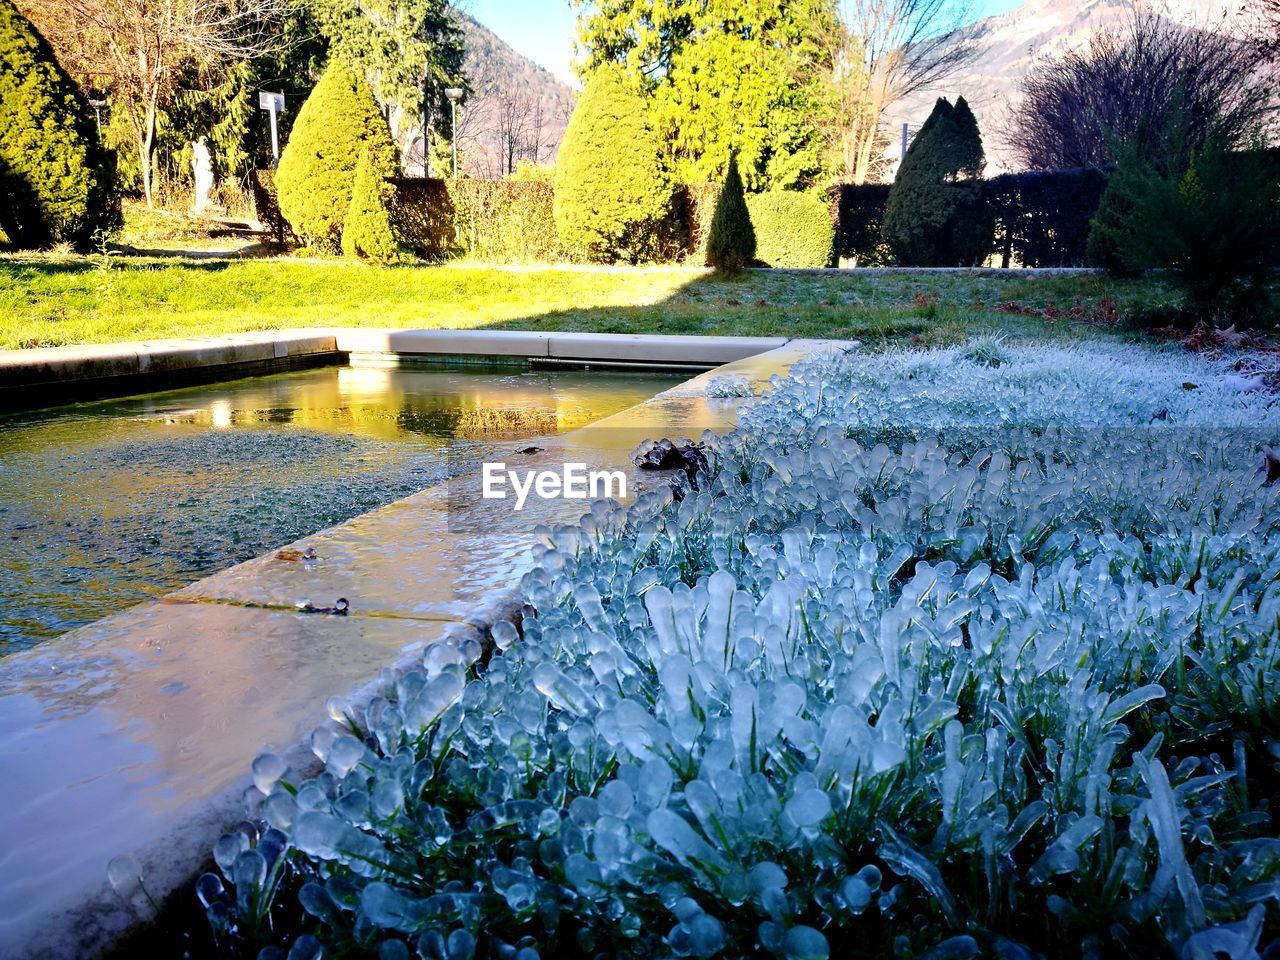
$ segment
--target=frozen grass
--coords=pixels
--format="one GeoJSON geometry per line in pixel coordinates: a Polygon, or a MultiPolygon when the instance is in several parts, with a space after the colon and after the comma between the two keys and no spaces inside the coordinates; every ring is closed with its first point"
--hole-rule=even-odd
{"type": "Polygon", "coordinates": [[[627,509],[599,502],[581,524],[548,532],[524,583],[524,625],[495,624],[487,663],[474,636],[430,648],[421,669],[385,679],[382,696],[354,715],[336,706],[311,743],[326,772],[300,784],[271,753],[255,761],[251,812],[269,825],[223,837],[199,890],[223,946],[277,943],[309,956],[420,957],[698,956],[1008,958],[1271,957],[1280,933],[1280,845],[1271,807],[1280,791],[1280,494],[1254,472],[1264,446],[1280,437],[1280,413],[1270,397],[1233,390],[1221,365],[1118,346],[1045,350],[978,342],[946,352],[812,358],[748,407],[745,427],[711,443],[712,467],[696,489],[651,494],[627,509]],[[266,928],[269,905],[281,887],[299,890],[274,916],[295,912],[286,930],[266,928]],[[944,449],[937,436],[968,439],[964,453],[944,449]]]}
{"type": "Polygon", "coordinates": [[[1004,302],[1042,310],[1051,304],[1065,311],[1079,298],[1089,312],[1111,299],[1123,310],[1152,307],[1172,298],[1160,280],[1116,281],[1097,276],[946,275],[923,273],[809,275],[782,271],[755,271],[736,279],[715,278],[699,270],[660,268],[614,270],[445,266],[376,267],[333,261],[144,258],[115,255],[109,258],[0,259],[0,349],[313,326],[364,326],[472,328],[820,337],[878,342],[902,338],[928,344],[955,343],[973,334],[1002,332],[1016,338],[1079,339],[1103,335],[1097,327],[1064,318],[1054,321],[1000,310],[1004,302]]]}

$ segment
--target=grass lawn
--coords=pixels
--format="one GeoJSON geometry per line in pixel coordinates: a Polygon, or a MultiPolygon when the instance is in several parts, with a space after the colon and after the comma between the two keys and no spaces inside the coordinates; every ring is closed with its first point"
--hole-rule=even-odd
{"type": "Polygon", "coordinates": [[[714,278],[704,271],[662,267],[620,270],[449,266],[372,267],[360,264],[273,259],[187,259],[115,256],[110,259],[0,259],[0,348],[64,345],[308,326],[467,328],[855,338],[873,342],[906,337],[930,345],[952,343],[974,333],[1004,331],[1013,337],[1067,339],[1105,335],[1104,328],[1067,314],[1077,302],[1088,315],[1111,300],[1121,312],[1172,300],[1172,292],[1160,280],[1118,281],[1095,275],[1039,276],[917,273],[813,275],[759,270],[735,279],[714,278]]]}

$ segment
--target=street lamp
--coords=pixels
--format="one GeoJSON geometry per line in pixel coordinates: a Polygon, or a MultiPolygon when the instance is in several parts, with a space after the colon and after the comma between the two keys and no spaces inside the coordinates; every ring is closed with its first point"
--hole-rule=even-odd
{"type": "Polygon", "coordinates": [[[445,89],[445,95],[451,104],[451,136],[453,177],[456,181],[458,177],[457,144],[457,105],[464,92],[462,88],[451,87],[445,89]]]}
{"type": "Polygon", "coordinates": [[[101,124],[101,109],[107,106],[107,101],[103,98],[96,99],[91,96],[88,101],[89,105],[93,107],[95,111],[95,117],[98,137],[100,141],[102,135],[101,124]]]}

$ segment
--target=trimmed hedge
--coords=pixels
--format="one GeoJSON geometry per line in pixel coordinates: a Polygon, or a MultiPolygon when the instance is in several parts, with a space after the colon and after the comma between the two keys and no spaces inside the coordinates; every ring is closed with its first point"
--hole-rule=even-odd
{"type": "Polygon", "coordinates": [[[1006,174],[985,182],[984,191],[995,218],[995,250],[1003,267],[1015,262],[1028,267],[1084,266],[1088,263],[1086,248],[1091,223],[1107,184],[1108,172],[1095,168],[1080,168],[1071,170],[1006,174]]]}
{"type": "Polygon", "coordinates": [[[822,268],[830,266],[835,232],[830,210],[820,198],[812,194],[790,191],[771,191],[748,196],[747,205],[756,238],[756,261],[770,267],[785,268],[822,268]]]}
{"type": "Polygon", "coordinates": [[[882,237],[883,218],[890,188],[890,184],[842,184],[837,188],[836,203],[836,255],[838,260],[853,260],[857,266],[888,266],[894,263],[892,252],[882,237]]]}
{"type": "MultiPolygon", "coordinates": [[[[565,246],[554,229],[554,189],[549,182],[528,180],[457,180],[396,179],[396,194],[391,207],[393,228],[404,247],[418,257],[435,261],[460,253],[481,260],[499,263],[582,262],[586,254],[565,246]]],[[[1027,267],[1078,266],[1088,262],[1084,249],[1090,223],[1108,176],[1106,170],[1084,169],[1058,172],[1009,174],[983,182],[983,194],[996,219],[990,248],[1003,265],[1019,264],[1027,267]]],[[[831,217],[822,201],[797,193],[786,193],[783,200],[763,200],[770,194],[750,195],[747,202],[757,235],[759,260],[778,267],[818,266],[817,248],[826,244],[831,217]],[[791,216],[804,214],[814,233],[797,230],[786,215],[776,219],[760,211],[770,203],[801,205],[791,216]]],[[[885,184],[845,185],[835,190],[834,254],[840,260],[854,260],[858,266],[892,266],[894,259],[880,233],[889,187],[885,184]]],[[[691,184],[678,188],[670,217],[661,232],[663,258],[704,264],[710,224],[721,188],[719,184],[691,184]]],[[[259,219],[273,231],[279,224],[271,187],[272,171],[256,171],[253,186],[259,219]]]]}
{"type": "Polygon", "coordinates": [[[446,181],[441,179],[401,178],[394,181],[396,189],[390,205],[391,220],[395,234],[408,252],[420,258],[433,261],[444,259],[453,253],[455,246],[455,212],[446,181]]]}
{"type": "Polygon", "coordinates": [[[280,211],[274,180],[275,171],[270,169],[259,169],[252,171],[249,182],[256,217],[263,229],[270,233],[275,243],[282,245],[288,240],[292,240],[293,236],[280,211]]]}
{"type": "MultiPolygon", "coordinates": [[[[1007,174],[982,182],[982,192],[995,221],[991,251],[1000,258],[1001,266],[1049,267],[1085,265],[1088,261],[1085,248],[1092,220],[1106,186],[1108,171],[1092,168],[1074,170],[1007,174]]],[[[840,259],[854,259],[859,266],[882,266],[896,263],[880,233],[890,186],[885,184],[845,185],[838,187],[836,253],[840,259]]]]}
{"type": "Polygon", "coordinates": [[[557,232],[554,210],[554,188],[550,182],[534,180],[482,180],[460,179],[449,183],[447,188],[454,215],[459,246],[466,255],[492,262],[515,263],[556,261],[579,262],[587,259],[586,251],[574,247],[560,238],[557,232]]]}
{"type": "Polygon", "coordinates": [[[493,263],[582,262],[586,254],[563,245],[554,229],[553,186],[545,180],[505,180],[401,178],[395,181],[396,191],[391,210],[393,228],[406,251],[426,260],[439,260],[460,254],[493,263]]]}
{"type": "Polygon", "coordinates": [[[722,187],[721,183],[686,184],[678,188],[672,216],[679,229],[672,231],[677,234],[680,258],[694,264],[705,264],[711,224],[722,187]]]}

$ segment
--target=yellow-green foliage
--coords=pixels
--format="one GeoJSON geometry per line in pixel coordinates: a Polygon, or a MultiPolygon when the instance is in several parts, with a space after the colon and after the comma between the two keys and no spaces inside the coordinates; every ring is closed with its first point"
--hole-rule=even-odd
{"type": "Polygon", "coordinates": [[[74,83],[58,63],[49,45],[9,0],[0,0],[0,235],[14,246],[36,247],[58,242],[84,243],[109,214],[109,178],[88,107],[74,83]]]}
{"type": "Polygon", "coordinates": [[[397,243],[392,229],[388,207],[393,190],[384,177],[375,160],[371,149],[366,148],[356,168],[351,200],[342,231],[342,249],[345,256],[363,259],[373,263],[386,264],[396,257],[397,243]]]}
{"type": "Polygon", "coordinates": [[[755,259],[767,266],[789,268],[821,268],[829,265],[834,245],[834,224],[828,205],[814,194],[789,191],[770,191],[747,197],[747,206],[756,239],[755,259]]]}
{"type": "Polygon", "coordinates": [[[646,105],[615,65],[603,65],[591,73],[574,110],[560,149],[555,174],[554,216],[558,234],[565,246],[585,250],[592,259],[601,261],[642,260],[651,256],[674,192],[658,161],[659,145],[648,120],[646,105]]]}
{"type": "Polygon", "coordinates": [[[280,160],[275,179],[281,212],[295,234],[312,245],[334,249],[339,244],[347,211],[350,206],[356,168],[362,154],[369,148],[381,170],[394,170],[397,157],[390,130],[366,82],[344,64],[332,60],[318,84],[302,106],[280,160]]]}

